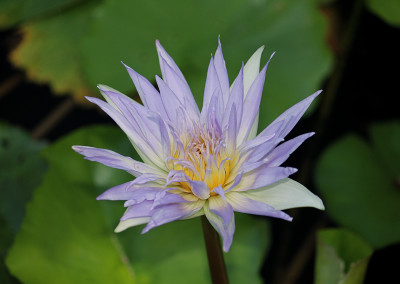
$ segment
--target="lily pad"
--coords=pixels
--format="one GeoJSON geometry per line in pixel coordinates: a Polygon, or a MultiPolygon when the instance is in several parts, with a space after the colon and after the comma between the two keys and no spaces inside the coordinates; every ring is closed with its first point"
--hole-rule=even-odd
{"type": "Polygon", "coordinates": [[[90,83],[94,85],[100,82],[113,87],[123,92],[130,92],[134,86],[120,63],[121,60],[149,79],[154,81],[154,75],[160,73],[154,39],[159,39],[186,76],[197,102],[201,105],[206,74],[211,52],[216,50],[218,34],[220,36],[231,83],[238,74],[242,62],[247,60],[256,49],[262,45],[267,45],[262,63],[265,64],[271,53],[277,51],[268,71],[266,85],[261,108],[260,127],[264,127],[287,108],[317,90],[322,80],[330,69],[331,63],[330,54],[324,42],[325,23],[313,1],[300,2],[284,0],[262,1],[246,1],[242,0],[226,1],[185,1],[175,0],[154,2],[150,1],[135,2],[129,0],[107,1],[97,7],[91,31],[82,43],[83,64],[90,83]]]}
{"type": "Polygon", "coordinates": [[[0,3],[0,29],[9,28],[24,21],[30,20],[48,15],[52,13],[59,12],[63,9],[68,8],[68,6],[81,2],[81,0],[2,0],[0,3]]]}
{"type": "Polygon", "coordinates": [[[370,11],[374,13],[389,24],[393,25],[394,26],[400,27],[400,2],[397,0],[387,0],[383,1],[375,0],[367,0],[366,4],[370,11]]]}
{"type": "Polygon", "coordinates": [[[400,195],[398,179],[400,172],[399,162],[395,159],[399,156],[400,138],[400,125],[397,121],[372,125],[371,130],[372,144],[368,143],[356,135],[348,135],[333,143],[322,155],[317,166],[316,181],[325,202],[327,210],[335,221],[346,228],[350,228],[365,239],[375,248],[380,248],[400,241],[400,221],[398,217],[400,213],[400,195]]]}
{"type": "Polygon", "coordinates": [[[31,199],[33,191],[41,182],[46,166],[45,162],[40,155],[40,151],[46,146],[43,142],[33,140],[29,135],[22,130],[4,123],[0,123],[0,222],[0,283],[15,283],[10,276],[4,263],[5,256],[12,243],[15,234],[19,231],[25,211],[25,204],[31,199]]]}
{"type": "MultiPolygon", "coordinates": [[[[118,234],[112,233],[123,212],[123,207],[120,202],[96,201],[95,197],[109,187],[128,181],[132,177],[124,172],[85,160],[70,149],[72,145],[77,144],[108,148],[123,154],[138,157],[132,153],[132,147],[120,129],[113,127],[98,126],[82,129],[62,139],[45,150],[44,154],[49,163],[49,169],[42,184],[35,192],[34,198],[27,208],[27,214],[21,229],[7,258],[7,264],[12,274],[24,283],[203,283],[209,282],[208,266],[199,218],[186,221],[179,221],[159,227],[144,235],[139,234],[142,228],[133,228],[118,234]]],[[[263,221],[246,215],[237,214],[237,231],[231,251],[225,255],[232,283],[242,283],[244,278],[253,283],[261,283],[258,271],[268,242],[267,227],[263,221]]]]}
{"type": "Polygon", "coordinates": [[[85,95],[90,95],[94,94],[93,89],[89,87],[83,73],[81,62],[81,56],[76,46],[86,34],[91,21],[91,12],[94,4],[90,3],[85,5],[81,5],[58,14],[35,21],[25,23],[21,28],[23,39],[20,45],[11,53],[11,60],[16,66],[25,70],[30,79],[39,83],[49,83],[54,92],[60,94],[73,94],[78,100],[82,100],[85,95]]]}
{"type": "Polygon", "coordinates": [[[372,253],[372,247],[363,240],[350,231],[343,229],[327,229],[318,232],[316,264],[315,273],[315,284],[362,284],[364,279],[369,260],[372,253]]]}
{"type": "MultiPolygon", "coordinates": [[[[331,55],[325,43],[325,30],[326,24],[314,1],[301,2],[286,0],[256,1],[236,0],[229,1],[195,0],[183,1],[178,0],[162,1],[136,1],[124,0],[116,1],[106,0],[75,4],[74,0],[64,0],[68,7],[59,13],[52,13],[35,21],[22,24],[23,39],[12,55],[11,60],[17,66],[24,69],[32,80],[42,83],[48,83],[57,94],[70,93],[79,100],[85,95],[91,94],[99,82],[129,94],[134,91],[134,87],[120,62],[122,60],[143,75],[153,81],[159,69],[154,40],[159,39],[181,68],[187,78],[198,103],[201,104],[210,53],[216,50],[218,34],[220,35],[231,81],[235,78],[241,66],[242,61],[246,61],[256,49],[262,45],[266,45],[263,64],[273,51],[278,51],[268,71],[266,89],[261,106],[260,128],[263,128],[285,109],[317,90],[331,67],[331,55]]],[[[59,0],[55,3],[65,3],[59,0]]]]}

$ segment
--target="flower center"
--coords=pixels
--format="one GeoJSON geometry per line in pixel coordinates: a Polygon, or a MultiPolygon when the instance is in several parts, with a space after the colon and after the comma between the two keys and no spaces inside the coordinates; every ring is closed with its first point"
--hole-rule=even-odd
{"type": "Polygon", "coordinates": [[[206,128],[196,127],[194,131],[190,131],[180,136],[179,141],[175,141],[175,145],[171,147],[171,154],[167,162],[168,168],[176,173],[186,174],[178,183],[186,191],[191,192],[190,183],[184,180],[185,178],[194,181],[202,181],[206,183],[210,190],[210,195],[215,195],[213,189],[221,185],[223,187],[228,179],[232,166],[231,160],[226,150],[224,140],[220,132],[216,131],[211,131],[206,128]]]}

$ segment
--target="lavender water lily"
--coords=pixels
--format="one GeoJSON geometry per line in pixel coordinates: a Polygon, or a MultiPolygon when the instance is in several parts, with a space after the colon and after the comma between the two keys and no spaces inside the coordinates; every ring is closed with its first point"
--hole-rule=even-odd
{"type": "Polygon", "coordinates": [[[97,200],[124,200],[127,209],[115,231],[119,232],[136,225],[146,224],[143,234],[155,227],[177,220],[189,219],[204,215],[223,239],[223,249],[226,253],[231,246],[235,229],[234,211],[238,212],[279,218],[290,221],[291,217],[281,210],[305,206],[324,209],[322,201],[302,185],[287,177],[296,172],[295,168],[280,166],[312,133],[307,133],[284,142],[285,138],[299,120],[320,91],[306,98],[286,111],[257,135],[258,114],[268,63],[260,70],[260,59],[264,47],[258,49],[241,69],[234,82],[230,84],[220,43],[209,64],[201,112],[181,71],[157,40],[156,44],[163,78],[156,76],[157,89],[146,79],[129,67],[125,65],[144,105],[138,103],[118,91],[103,85],[98,86],[106,101],[90,97],[86,99],[96,104],[112,118],[126,134],[143,162],[138,161],[109,150],[83,146],[73,146],[74,150],[89,160],[126,171],[136,177],[132,181],[113,187],[99,196],[97,200]]]}

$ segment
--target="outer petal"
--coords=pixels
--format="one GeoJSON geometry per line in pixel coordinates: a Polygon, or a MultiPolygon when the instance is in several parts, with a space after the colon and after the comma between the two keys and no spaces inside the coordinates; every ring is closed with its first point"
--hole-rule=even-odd
{"type": "Polygon", "coordinates": [[[223,55],[222,50],[220,39],[218,39],[218,47],[216,52],[215,55],[214,63],[216,72],[218,77],[219,85],[220,85],[224,104],[225,106],[227,102],[229,94],[229,80],[225,62],[223,55]]]}
{"type": "Polygon", "coordinates": [[[297,169],[288,167],[269,167],[264,165],[254,170],[249,173],[243,175],[240,183],[236,187],[232,188],[232,191],[246,191],[261,188],[274,183],[282,179],[286,178],[297,171],[297,169]]]}
{"type": "MultiPolygon", "coordinates": [[[[152,148],[141,134],[137,132],[133,126],[129,122],[119,111],[110,105],[99,99],[91,97],[86,97],[89,101],[96,104],[112,118],[120,127],[127,135],[132,143],[135,149],[141,157],[146,164],[154,165],[162,169],[166,169],[164,161],[156,154],[152,148]]],[[[161,150],[162,152],[162,148],[160,145],[161,150]]]]}
{"type": "Polygon", "coordinates": [[[202,199],[206,199],[210,197],[210,190],[206,183],[205,183],[202,181],[196,181],[188,180],[189,184],[190,183],[193,194],[197,196],[198,198],[202,199]]]}
{"type": "Polygon", "coordinates": [[[318,209],[324,210],[325,208],[320,198],[312,193],[305,187],[299,183],[291,179],[286,178],[271,185],[263,188],[248,191],[243,193],[246,196],[254,200],[266,203],[278,210],[281,210],[299,207],[314,207],[318,209]]]}
{"type": "Polygon", "coordinates": [[[162,103],[160,94],[148,80],[139,74],[131,68],[123,63],[136,87],[139,95],[144,105],[151,110],[160,114],[163,119],[168,119],[163,103],[162,103]]]}
{"type": "Polygon", "coordinates": [[[280,145],[273,150],[266,158],[267,165],[271,167],[278,166],[279,166],[289,158],[290,154],[294,152],[304,141],[313,135],[314,135],[314,131],[310,133],[304,134],[290,140],[280,145]]]}
{"type": "Polygon", "coordinates": [[[151,213],[152,209],[153,201],[149,200],[146,200],[140,203],[136,204],[135,204],[129,207],[121,218],[121,221],[133,218],[146,217],[151,217],[151,213]]]}
{"type": "Polygon", "coordinates": [[[134,218],[121,221],[120,222],[115,229],[115,231],[116,233],[121,232],[131,227],[143,224],[148,223],[150,219],[149,217],[140,217],[138,218],[134,218]]]}
{"type": "Polygon", "coordinates": [[[266,71],[273,54],[272,54],[266,65],[264,67],[254,80],[247,93],[244,98],[243,113],[238,139],[238,143],[239,145],[245,141],[250,139],[254,137],[249,137],[250,132],[252,129],[255,122],[258,126],[258,117],[259,107],[261,100],[262,93],[264,85],[266,71]]]}
{"type": "Polygon", "coordinates": [[[205,215],[211,224],[218,232],[221,236],[223,240],[223,249],[225,252],[229,251],[230,247],[232,243],[235,227],[234,216],[232,207],[225,201],[221,197],[217,197],[225,203],[218,202],[218,205],[216,202],[214,203],[207,202],[204,207],[204,211],[205,215]]]}
{"type": "Polygon", "coordinates": [[[259,134],[260,136],[265,135],[271,135],[271,129],[275,123],[283,121],[283,125],[280,131],[276,135],[281,138],[283,138],[290,132],[300,119],[308,108],[312,102],[322,91],[320,90],[301,101],[290,108],[283,113],[277,118],[266,128],[259,134]]]}
{"type": "Polygon", "coordinates": [[[292,221],[291,217],[282,211],[277,210],[268,204],[267,203],[251,199],[241,192],[231,192],[226,194],[226,198],[231,205],[235,211],[250,214],[266,216],[284,219],[288,221],[292,221]]]}
{"type": "Polygon", "coordinates": [[[188,112],[195,117],[199,117],[200,112],[189,87],[182,73],[176,64],[161,45],[157,39],[156,45],[159,56],[160,65],[163,79],[169,87],[176,95],[183,104],[188,108],[188,112]]]}
{"type": "Polygon", "coordinates": [[[146,233],[151,229],[158,226],[177,220],[182,219],[190,215],[192,215],[199,211],[204,205],[205,201],[199,199],[199,201],[183,203],[175,203],[157,207],[153,210],[151,218],[147,225],[141,233],[146,233]]]}
{"type": "Polygon", "coordinates": [[[72,149],[78,153],[84,156],[87,160],[94,161],[101,163],[109,167],[120,169],[127,171],[136,176],[140,175],[140,172],[135,169],[135,163],[140,163],[136,161],[129,157],[123,156],[115,152],[110,150],[97,148],[93,147],[83,146],[72,146],[72,149]]]}
{"type": "Polygon", "coordinates": [[[126,183],[115,186],[109,189],[97,197],[97,200],[135,200],[137,203],[145,199],[150,200],[155,200],[156,194],[164,189],[163,186],[155,183],[151,183],[148,185],[135,185],[133,180],[126,183]]]}

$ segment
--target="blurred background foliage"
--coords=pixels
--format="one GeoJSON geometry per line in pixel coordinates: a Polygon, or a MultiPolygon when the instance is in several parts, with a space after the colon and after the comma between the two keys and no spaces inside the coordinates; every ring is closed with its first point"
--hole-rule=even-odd
{"type": "Polygon", "coordinates": [[[0,0],[0,197],[0,283],[208,283],[209,277],[199,220],[175,222],[142,235],[138,227],[119,234],[112,233],[123,209],[120,203],[95,201],[95,197],[108,188],[130,179],[119,171],[86,161],[71,151],[71,146],[77,144],[107,148],[136,158],[125,136],[109,119],[86,103],[84,96],[98,96],[97,83],[109,85],[139,100],[135,89],[120,60],[154,82],[154,74],[160,74],[154,42],[158,38],[184,73],[200,106],[210,53],[214,52],[220,35],[230,80],[236,77],[240,67],[259,46],[266,45],[262,62],[266,62],[272,52],[277,51],[269,66],[261,107],[259,130],[263,128],[284,110],[321,87],[324,92],[295,130],[293,135],[315,130],[318,134],[286,163],[300,169],[294,177],[322,197],[326,206],[325,213],[311,209],[289,210],[296,220],[292,223],[238,214],[234,244],[226,257],[231,283],[386,283],[384,279],[400,280],[389,257],[400,253],[400,134],[398,103],[396,105],[398,72],[390,69],[400,64],[399,48],[400,2],[395,0],[318,1],[272,0],[195,1],[69,0],[0,0]]]}

